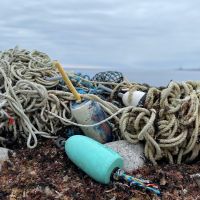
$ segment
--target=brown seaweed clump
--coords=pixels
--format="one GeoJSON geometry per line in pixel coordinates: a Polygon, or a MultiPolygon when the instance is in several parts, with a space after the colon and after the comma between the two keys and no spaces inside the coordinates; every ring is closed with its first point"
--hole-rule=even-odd
{"type": "MultiPolygon", "coordinates": [[[[113,183],[109,185],[103,185],[94,181],[79,169],[71,163],[62,150],[56,148],[54,144],[51,140],[41,142],[34,150],[27,149],[25,146],[15,150],[15,154],[11,158],[11,162],[4,163],[0,176],[0,199],[5,200],[56,200],[110,200],[134,200],[159,199],[161,198],[150,193],[132,188],[125,184],[121,183],[113,183]]],[[[163,165],[155,167],[148,165],[132,173],[132,175],[139,177],[143,177],[152,181],[160,185],[162,195],[161,199],[184,199],[189,200],[196,199],[200,199],[200,189],[193,179],[189,176],[200,171],[199,163],[188,165],[184,164],[178,165],[163,165]]]]}

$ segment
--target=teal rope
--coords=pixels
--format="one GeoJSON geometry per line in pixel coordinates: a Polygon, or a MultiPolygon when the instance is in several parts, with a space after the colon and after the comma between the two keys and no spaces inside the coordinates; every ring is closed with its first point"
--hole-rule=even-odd
{"type": "Polygon", "coordinates": [[[149,180],[145,180],[136,178],[132,176],[126,174],[123,170],[119,169],[113,174],[114,181],[115,180],[122,180],[126,182],[131,186],[136,186],[152,192],[158,195],[162,194],[161,193],[158,187],[158,185],[152,183],[151,184],[149,180]]]}

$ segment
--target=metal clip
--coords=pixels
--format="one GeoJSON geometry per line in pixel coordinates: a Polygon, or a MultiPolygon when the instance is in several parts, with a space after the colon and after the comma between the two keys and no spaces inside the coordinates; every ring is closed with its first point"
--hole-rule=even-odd
{"type": "Polygon", "coordinates": [[[62,150],[64,150],[65,143],[66,139],[62,137],[60,137],[54,140],[56,146],[62,150]]]}

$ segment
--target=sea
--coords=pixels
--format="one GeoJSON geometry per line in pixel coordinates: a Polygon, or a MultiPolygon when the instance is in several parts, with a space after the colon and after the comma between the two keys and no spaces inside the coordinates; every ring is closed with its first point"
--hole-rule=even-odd
{"type": "Polygon", "coordinates": [[[166,86],[168,85],[170,81],[174,81],[181,82],[189,80],[193,80],[197,81],[200,80],[200,70],[190,70],[170,69],[151,69],[131,68],[103,68],[74,68],[66,67],[66,70],[73,71],[77,73],[80,73],[84,75],[88,75],[92,78],[96,73],[106,71],[118,71],[123,73],[123,74],[129,81],[143,84],[144,83],[157,87],[162,86],[166,86]]]}

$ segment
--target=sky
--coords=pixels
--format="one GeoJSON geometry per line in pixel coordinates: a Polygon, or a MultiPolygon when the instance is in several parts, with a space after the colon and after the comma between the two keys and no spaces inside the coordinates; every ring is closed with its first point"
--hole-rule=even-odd
{"type": "Polygon", "coordinates": [[[154,68],[164,69],[173,68],[200,68],[200,1],[198,0],[128,0],[28,0],[7,0],[1,2],[0,11],[0,50],[12,48],[18,45],[22,48],[35,49],[45,52],[53,59],[57,59],[62,63],[73,66],[102,67],[137,68],[153,69],[154,68]]]}

